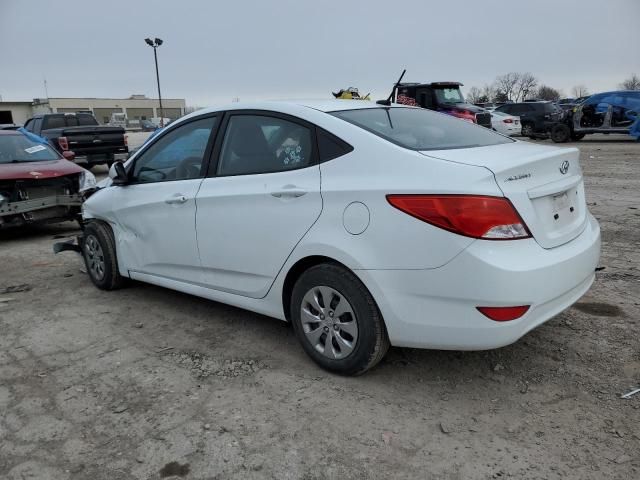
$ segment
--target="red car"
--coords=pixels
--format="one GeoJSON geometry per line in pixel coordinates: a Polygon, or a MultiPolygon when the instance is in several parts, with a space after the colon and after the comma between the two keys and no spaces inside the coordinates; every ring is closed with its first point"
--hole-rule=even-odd
{"type": "MultiPolygon", "coordinates": [[[[45,223],[79,219],[84,192],[91,190],[95,185],[95,177],[91,173],[65,158],[47,144],[45,140],[25,131],[0,130],[0,228],[8,226],[35,223],[45,223]]],[[[70,152],[67,157],[73,157],[70,152]]]]}

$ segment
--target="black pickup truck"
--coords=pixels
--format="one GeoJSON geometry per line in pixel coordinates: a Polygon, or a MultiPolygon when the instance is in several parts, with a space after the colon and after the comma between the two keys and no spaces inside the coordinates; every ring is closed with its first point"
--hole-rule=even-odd
{"type": "Polygon", "coordinates": [[[90,168],[95,165],[104,164],[110,165],[117,160],[126,159],[128,152],[127,140],[124,128],[119,127],[101,126],[91,113],[52,113],[36,115],[25,123],[24,128],[29,131],[48,140],[52,146],[67,158],[72,159],[77,163],[90,168]]]}

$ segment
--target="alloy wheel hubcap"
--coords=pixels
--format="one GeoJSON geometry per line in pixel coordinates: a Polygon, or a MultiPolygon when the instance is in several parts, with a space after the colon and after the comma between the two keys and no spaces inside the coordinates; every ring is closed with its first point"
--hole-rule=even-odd
{"type": "Polygon", "coordinates": [[[87,263],[92,276],[97,280],[103,280],[105,273],[105,264],[103,252],[100,244],[95,236],[89,235],[85,240],[85,254],[87,259],[87,263]]]}
{"type": "Polygon", "coordinates": [[[301,316],[303,332],[310,343],[318,352],[330,359],[342,359],[351,354],[356,344],[358,336],[358,326],[353,308],[345,297],[333,288],[326,286],[319,286],[311,289],[304,295],[301,307],[301,316]]]}

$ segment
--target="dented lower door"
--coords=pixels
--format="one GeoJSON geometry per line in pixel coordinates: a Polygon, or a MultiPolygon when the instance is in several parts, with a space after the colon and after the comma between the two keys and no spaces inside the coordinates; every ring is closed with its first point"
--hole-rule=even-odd
{"type": "Polygon", "coordinates": [[[197,282],[200,263],[196,238],[195,223],[196,206],[195,197],[202,179],[195,179],[131,185],[118,188],[118,196],[113,204],[118,255],[124,258],[129,272],[139,272],[176,280],[191,282],[197,282]]]}

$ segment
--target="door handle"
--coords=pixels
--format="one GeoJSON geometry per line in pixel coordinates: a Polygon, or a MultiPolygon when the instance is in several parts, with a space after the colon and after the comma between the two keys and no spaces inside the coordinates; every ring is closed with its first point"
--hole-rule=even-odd
{"type": "Polygon", "coordinates": [[[171,197],[170,197],[165,200],[165,203],[170,204],[182,204],[186,202],[187,202],[188,198],[185,196],[181,194],[177,194],[171,197]]]}
{"type": "Polygon", "coordinates": [[[297,198],[304,195],[308,192],[302,189],[296,188],[283,188],[283,189],[271,192],[271,195],[277,198],[297,198]]]}

